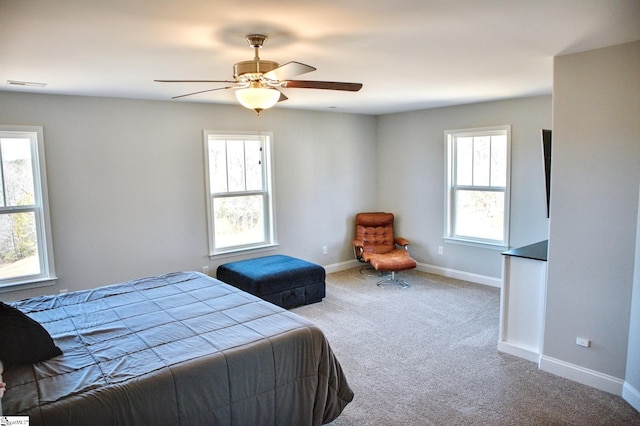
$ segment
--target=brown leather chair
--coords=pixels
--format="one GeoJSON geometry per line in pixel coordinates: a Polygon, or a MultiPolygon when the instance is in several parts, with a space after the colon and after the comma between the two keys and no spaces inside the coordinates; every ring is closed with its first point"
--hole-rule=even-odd
{"type": "Polygon", "coordinates": [[[382,272],[390,272],[390,276],[378,282],[377,285],[381,287],[388,285],[398,286],[402,288],[409,288],[409,283],[403,280],[396,279],[395,272],[416,268],[416,261],[410,257],[408,250],[409,240],[394,235],[394,217],[393,213],[375,212],[358,213],[355,220],[356,228],[356,235],[353,241],[354,254],[359,261],[368,263],[376,270],[382,272]]]}

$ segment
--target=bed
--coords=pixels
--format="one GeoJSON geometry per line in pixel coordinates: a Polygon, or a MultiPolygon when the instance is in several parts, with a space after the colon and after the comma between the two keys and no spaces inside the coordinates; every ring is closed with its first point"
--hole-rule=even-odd
{"type": "Polygon", "coordinates": [[[47,330],[62,353],[43,362],[7,367],[3,375],[8,388],[2,400],[3,415],[30,416],[30,425],[164,425],[319,425],[333,421],[354,397],[340,365],[323,333],[306,319],[213,278],[196,272],[179,272],[77,292],[27,299],[9,304],[39,323],[47,330]]]}

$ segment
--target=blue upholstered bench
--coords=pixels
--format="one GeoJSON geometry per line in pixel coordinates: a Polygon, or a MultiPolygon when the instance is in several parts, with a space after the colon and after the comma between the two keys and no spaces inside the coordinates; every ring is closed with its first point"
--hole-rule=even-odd
{"type": "Polygon", "coordinates": [[[321,301],[325,296],[325,281],[326,273],[322,266],[307,261],[284,255],[273,255],[257,258],[227,263],[219,266],[216,273],[218,279],[286,309],[321,301]]]}

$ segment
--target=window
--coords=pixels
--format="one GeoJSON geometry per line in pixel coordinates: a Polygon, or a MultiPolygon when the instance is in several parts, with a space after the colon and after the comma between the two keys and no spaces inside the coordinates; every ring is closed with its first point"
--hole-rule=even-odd
{"type": "Polygon", "coordinates": [[[446,154],[447,158],[446,219],[445,239],[456,241],[495,246],[502,248],[508,246],[510,159],[510,126],[445,131],[447,149],[446,154]]]}
{"type": "Polygon", "coordinates": [[[48,207],[45,162],[43,144],[43,132],[41,127],[13,126],[0,126],[0,289],[27,283],[43,283],[55,279],[48,207]]]}
{"type": "Polygon", "coordinates": [[[207,173],[207,211],[208,215],[210,256],[227,253],[269,247],[275,245],[274,208],[271,172],[271,148],[272,134],[263,132],[256,134],[229,134],[205,131],[205,157],[207,173]]]}

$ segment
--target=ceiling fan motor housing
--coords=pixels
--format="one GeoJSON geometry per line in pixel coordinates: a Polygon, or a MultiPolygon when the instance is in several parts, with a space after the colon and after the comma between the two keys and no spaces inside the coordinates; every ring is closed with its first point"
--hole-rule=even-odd
{"type": "Polygon", "coordinates": [[[265,60],[251,60],[249,61],[244,61],[236,63],[233,68],[234,72],[234,78],[240,81],[254,81],[259,80],[262,75],[279,67],[277,62],[265,60]]]}

